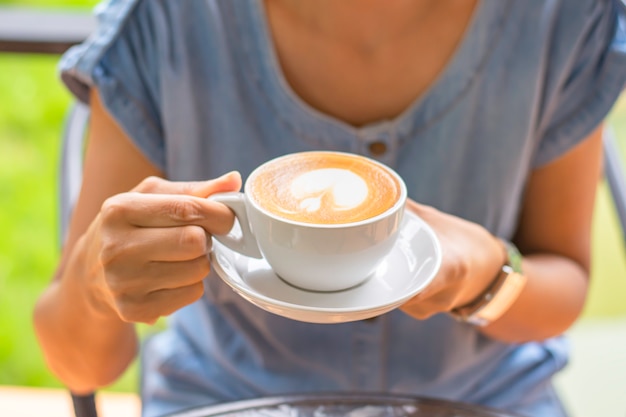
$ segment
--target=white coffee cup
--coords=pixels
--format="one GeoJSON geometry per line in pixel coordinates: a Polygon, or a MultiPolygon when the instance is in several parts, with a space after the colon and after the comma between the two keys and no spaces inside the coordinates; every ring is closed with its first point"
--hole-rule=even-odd
{"type": "Polygon", "coordinates": [[[407,194],[406,186],[398,174],[388,167],[378,162],[361,156],[338,152],[322,152],[314,151],[286,155],[267,162],[253,171],[246,182],[243,193],[239,192],[214,194],[210,199],[224,204],[233,210],[240,226],[241,232],[213,237],[225,246],[246,256],[265,259],[279,277],[293,286],[312,291],[339,291],[358,285],[370,277],[391,250],[396,240],[404,211],[407,194]],[[287,210],[282,205],[282,201],[275,194],[289,200],[287,210]]]}

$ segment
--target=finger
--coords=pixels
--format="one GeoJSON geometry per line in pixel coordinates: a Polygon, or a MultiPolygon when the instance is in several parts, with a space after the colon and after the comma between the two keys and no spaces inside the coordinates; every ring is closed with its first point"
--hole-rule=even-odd
{"type": "Polygon", "coordinates": [[[210,270],[210,263],[206,254],[194,259],[180,262],[149,262],[141,265],[120,263],[108,266],[106,283],[110,294],[122,303],[133,302],[141,303],[146,296],[154,291],[184,287],[200,282],[207,276],[210,270]]]}
{"type": "Polygon", "coordinates": [[[171,314],[177,310],[198,300],[203,295],[204,287],[202,281],[188,286],[171,289],[165,289],[153,292],[139,302],[131,300],[117,302],[118,314],[122,320],[128,322],[153,324],[159,317],[171,314]]]}
{"type": "Polygon", "coordinates": [[[130,259],[139,260],[170,262],[191,260],[205,255],[210,251],[212,242],[210,235],[202,227],[194,225],[184,225],[176,227],[162,227],[158,228],[140,227],[133,228],[130,233],[126,234],[120,243],[115,249],[118,253],[107,256],[118,258],[122,255],[130,259]]]}
{"type": "Polygon", "coordinates": [[[169,315],[181,308],[194,302],[201,298],[204,292],[204,286],[202,281],[185,287],[183,287],[172,289],[165,289],[153,292],[149,296],[149,302],[155,306],[159,306],[160,315],[169,315]]]}
{"type": "Polygon", "coordinates": [[[425,221],[434,227],[444,218],[448,216],[446,213],[442,212],[431,206],[421,204],[413,200],[407,198],[406,208],[416,214],[425,221]]]}
{"type": "Polygon", "coordinates": [[[419,302],[408,302],[401,306],[400,309],[414,318],[421,320],[425,320],[431,317],[440,312],[427,302],[417,303],[419,302]]]}
{"type": "Polygon", "coordinates": [[[204,198],[215,193],[222,192],[238,191],[241,187],[242,182],[240,174],[236,171],[232,171],[217,178],[205,181],[169,181],[162,178],[152,176],[145,179],[131,191],[147,194],[174,194],[189,195],[204,198]]]}
{"type": "Polygon", "coordinates": [[[414,317],[422,320],[430,317],[436,314],[450,311],[454,305],[454,292],[448,289],[434,292],[429,294],[420,294],[413,298],[403,305],[401,307],[402,310],[414,317]]]}
{"type": "Polygon", "coordinates": [[[203,198],[185,195],[122,193],[114,196],[106,200],[102,207],[101,211],[103,222],[112,225],[125,226],[129,224],[138,227],[151,228],[172,227],[188,225],[200,226],[210,234],[227,234],[234,224],[234,214],[229,208],[222,204],[203,198]]]}
{"type": "Polygon", "coordinates": [[[146,288],[149,293],[167,289],[175,289],[192,285],[202,281],[210,273],[210,262],[207,256],[203,255],[195,259],[181,262],[151,262],[146,266],[149,279],[149,287],[146,288]]]}

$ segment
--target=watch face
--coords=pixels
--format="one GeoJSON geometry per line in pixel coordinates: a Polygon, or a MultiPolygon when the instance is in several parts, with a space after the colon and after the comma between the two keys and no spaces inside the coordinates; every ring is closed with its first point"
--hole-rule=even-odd
{"type": "Polygon", "coordinates": [[[508,262],[515,272],[522,273],[522,255],[514,244],[504,241],[507,253],[508,258],[508,262]]]}

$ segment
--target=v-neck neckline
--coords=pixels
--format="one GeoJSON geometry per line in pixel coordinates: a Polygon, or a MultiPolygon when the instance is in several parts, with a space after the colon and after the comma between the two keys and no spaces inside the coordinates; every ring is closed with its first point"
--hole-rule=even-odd
{"type": "Polygon", "coordinates": [[[498,39],[498,33],[502,30],[511,0],[479,0],[467,26],[460,42],[440,73],[427,89],[415,99],[407,108],[394,118],[376,121],[357,127],[313,107],[298,96],[288,83],[280,65],[271,34],[263,0],[250,0],[250,2],[231,2],[234,8],[236,3],[240,8],[235,14],[238,18],[239,28],[244,44],[244,58],[248,64],[248,74],[256,79],[255,83],[268,99],[278,116],[301,136],[313,136],[317,139],[363,138],[368,139],[375,138],[387,131],[392,130],[396,136],[404,137],[417,130],[422,129],[441,117],[466,91],[476,77],[498,39]]]}

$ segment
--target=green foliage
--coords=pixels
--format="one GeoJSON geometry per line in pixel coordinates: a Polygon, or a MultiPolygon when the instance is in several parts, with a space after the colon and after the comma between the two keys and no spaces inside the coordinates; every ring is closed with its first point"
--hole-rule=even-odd
{"type": "MultiPolygon", "coordinates": [[[[66,110],[72,100],[58,79],[56,69],[58,57],[0,54],[0,207],[0,229],[2,233],[0,241],[0,335],[0,384],[43,386],[60,386],[58,382],[46,368],[32,329],[31,318],[34,303],[51,278],[59,255],[57,209],[57,178],[60,137],[66,110]]],[[[126,391],[134,389],[136,370],[134,366],[113,389],[126,391]]]]}
{"type": "Polygon", "coordinates": [[[83,8],[90,7],[96,4],[98,2],[94,0],[0,0],[0,5],[4,5],[26,7],[50,8],[54,8],[65,7],[63,8],[74,7],[83,8]]]}
{"type": "MultiPolygon", "coordinates": [[[[0,357],[0,384],[59,387],[59,383],[46,368],[32,328],[31,319],[34,303],[51,278],[59,255],[57,219],[57,178],[60,137],[66,110],[71,98],[58,79],[56,68],[59,57],[11,54],[0,54],[0,357]]],[[[0,6],[54,6],[91,7],[96,3],[92,0],[0,0],[0,6]]],[[[134,364],[124,377],[111,389],[126,391],[135,390],[136,368],[134,364]]]]}
{"type": "Polygon", "coordinates": [[[0,206],[0,228],[2,232],[0,243],[0,348],[0,384],[53,385],[53,381],[44,367],[32,330],[30,317],[35,299],[51,276],[58,256],[56,222],[56,165],[59,143],[59,135],[64,111],[70,99],[56,79],[55,72],[56,58],[46,57],[0,55],[0,206]]]}
{"type": "MultiPolygon", "coordinates": [[[[593,228],[593,241],[591,287],[584,314],[587,317],[626,316],[626,306],[624,302],[626,291],[626,256],[625,237],[622,232],[608,187],[604,181],[600,188],[595,210],[593,228]]],[[[626,162],[626,94],[623,94],[621,99],[614,108],[608,119],[610,127],[614,129],[619,142],[622,160],[626,162]]]]}

